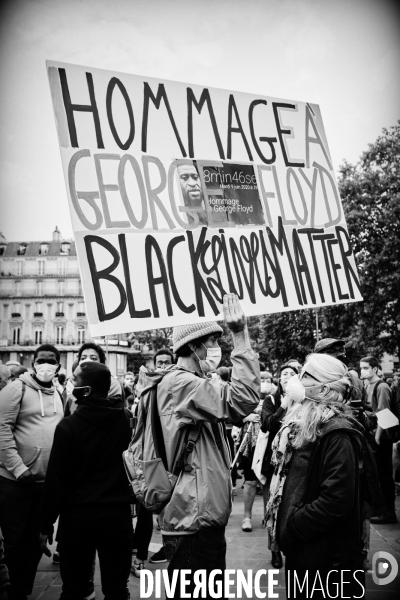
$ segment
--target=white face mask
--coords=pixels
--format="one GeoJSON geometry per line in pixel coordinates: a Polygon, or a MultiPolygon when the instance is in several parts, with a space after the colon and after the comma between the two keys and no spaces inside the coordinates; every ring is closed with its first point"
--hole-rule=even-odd
{"type": "Polygon", "coordinates": [[[222,352],[220,347],[208,348],[203,344],[207,351],[206,358],[202,360],[198,357],[196,353],[195,353],[198,359],[203,373],[206,374],[209,372],[217,369],[220,363],[222,356],[222,352]]]}
{"type": "Polygon", "coordinates": [[[301,403],[305,398],[305,388],[300,381],[297,375],[293,375],[288,381],[286,390],[290,400],[295,403],[301,403]]]}
{"type": "Polygon", "coordinates": [[[271,382],[263,381],[262,379],[260,386],[260,392],[266,394],[268,394],[270,391],[272,387],[272,383],[271,382]]]}
{"type": "Polygon", "coordinates": [[[35,372],[38,379],[43,382],[50,382],[55,376],[56,372],[59,366],[47,363],[42,364],[35,364],[34,367],[35,372]]]}

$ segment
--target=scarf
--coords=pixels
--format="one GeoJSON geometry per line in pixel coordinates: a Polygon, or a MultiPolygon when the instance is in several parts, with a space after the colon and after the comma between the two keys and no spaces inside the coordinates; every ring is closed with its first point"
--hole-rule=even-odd
{"type": "Polygon", "coordinates": [[[291,442],[293,435],[294,425],[290,424],[281,428],[275,437],[272,446],[272,455],[271,462],[274,466],[274,471],[270,486],[265,516],[265,520],[267,528],[272,538],[275,539],[278,513],[280,504],[282,500],[283,490],[287,475],[290,461],[294,449],[291,442]]]}
{"type": "MultiPolygon", "coordinates": [[[[257,442],[258,436],[261,426],[261,421],[257,422],[246,422],[242,430],[242,442],[240,446],[241,451],[242,455],[250,459],[252,452],[255,447],[257,442]]],[[[252,414],[256,414],[261,415],[263,400],[262,400],[252,414]]]]}
{"type": "MultiPolygon", "coordinates": [[[[297,421],[289,421],[283,425],[277,434],[272,444],[272,454],[271,463],[274,467],[274,471],[270,486],[265,516],[265,520],[266,526],[272,538],[275,539],[279,508],[282,501],[283,492],[289,468],[289,464],[295,449],[293,446],[293,440],[297,432],[300,425],[297,421]]],[[[337,411],[327,406],[321,419],[321,425],[325,423],[337,414],[337,411]]]]}

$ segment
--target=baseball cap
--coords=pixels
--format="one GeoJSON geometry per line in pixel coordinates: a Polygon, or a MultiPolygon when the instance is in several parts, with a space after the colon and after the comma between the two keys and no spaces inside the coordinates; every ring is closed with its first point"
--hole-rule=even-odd
{"type": "Polygon", "coordinates": [[[319,340],[316,344],[314,348],[314,353],[326,353],[327,349],[331,349],[335,346],[339,348],[342,346],[344,347],[346,343],[345,340],[341,339],[329,338],[326,338],[319,340]]]}

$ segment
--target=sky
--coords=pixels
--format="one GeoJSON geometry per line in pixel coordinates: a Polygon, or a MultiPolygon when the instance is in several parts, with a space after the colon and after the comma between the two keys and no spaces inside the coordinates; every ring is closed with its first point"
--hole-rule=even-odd
{"type": "Polygon", "coordinates": [[[238,0],[46,0],[2,0],[0,13],[0,230],[9,241],[49,240],[56,224],[66,239],[72,237],[67,198],[45,65],[45,60],[53,60],[118,71],[319,104],[322,114],[335,170],[346,160],[355,164],[362,153],[382,133],[382,128],[394,125],[400,117],[400,10],[397,2],[386,0],[238,0]]]}

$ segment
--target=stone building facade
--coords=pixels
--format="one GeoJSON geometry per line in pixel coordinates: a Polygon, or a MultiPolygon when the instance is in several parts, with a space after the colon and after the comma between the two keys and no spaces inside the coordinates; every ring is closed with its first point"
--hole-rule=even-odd
{"type": "MultiPolygon", "coordinates": [[[[0,361],[16,360],[27,367],[31,366],[35,348],[43,343],[50,343],[56,346],[61,354],[62,367],[70,374],[79,346],[90,338],[74,240],[64,240],[57,226],[50,241],[34,241],[8,242],[0,233],[0,361]]],[[[108,349],[108,365],[114,376],[122,375],[127,370],[127,356],[140,354],[139,350],[132,347],[126,335],[108,336],[108,343],[103,339],[92,340],[108,349]]]]}

